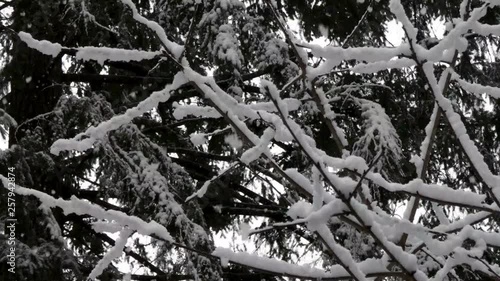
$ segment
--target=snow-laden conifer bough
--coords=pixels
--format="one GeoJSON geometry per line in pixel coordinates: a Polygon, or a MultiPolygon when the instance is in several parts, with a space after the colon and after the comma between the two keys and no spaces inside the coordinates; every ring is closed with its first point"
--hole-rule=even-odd
{"type": "MultiPolygon", "coordinates": [[[[86,151],[105,138],[108,133],[125,125],[169,99],[175,90],[187,84],[196,89],[208,102],[210,106],[176,104],[175,117],[181,119],[189,115],[224,119],[237,138],[229,142],[244,149],[238,162],[232,163],[230,169],[236,165],[248,166],[260,159],[265,159],[272,168],[272,173],[283,181],[283,186],[298,192],[304,198],[290,207],[288,214],[293,221],[268,227],[271,228],[291,224],[305,224],[338,263],[327,270],[294,264],[248,253],[219,248],[211,253],[197,253],[264,272],[296,278],[314,280],[339,280],[345,278],[364,281],[369,278],[400,277],[419,281],[453,279],[455,265],[465,264],[488,275],[496,276],[500,275],[500,267],[490,264],[482,258],[486,247],[500,247],[500,234],[474,229],[472,225],[500,212],[500,177],[491,172],[446,95],[450,80],[456,81],[463,89],[476,95],[486,94],[495,99],[500,97],[500,89],[466,81],[452,70],[457,58],[467,45],[464,35],[471,30],[482,35],[500,35],[500,26],[488,26],[478,22],[485,13],[485,8],[499,5],[500,1],[485,1],[484,5],[470,12],[466,12],[467,0],[460,7],[461,19],[456,19],[453,29],[442,39],[430,48],[425,48],[417,43],[417,31],[408,18],[399,0],[390,0],[390,10],[402,24],[408,41],[395,48],[354,47],[348,48],[330,46],[322,47],[298,40],[275,10],[272,1],[267,1],[290,49],[296,54],[300,74],[281,88],[264,78],[260,82],[261,93],[269,97],[270,102],[250,104],[242,103],[220,88],[212,76],[203,75],[193,70],[184,56],[184,47],[169,40],[163,28],[157,23],[141,16],[131,0],[121,1],[132,10],[132,17],[156,34],[163,48],[156,51],[142,51],[95,47],[73,48],[79,61],[93,60],[102,64],[106,61],[139,61],[163,56],[172,61],[179,70],[171,83],[124,113],[90,128],[71,139],[60,139],[52,145],[51,152],[56,155],[64,151],[86,151]],[[353,155],[345,149],[349,144],[344,133],[335,120],[336,115],[323,90],[315,87],[318,78],[338,69],[344,60],[355,60],[360,63],[348,70],[357,73],[372,73],[393,68],[419,67],[423,72],[437,103],[425,131],[426,136],[421,145],[421,154],[412,158],[419,177],[405,184],[391,182],[373,168],[376,163],[369,163],[362,157],[353,155]],[[447,120],[481,181],[488,187],[486,194],[425,182],[425,173],[430,161],[431,147],[440,117],[447,120]],[[302,104],[301,100],[281,96],[293,83],[303,83],[310,93],[316,110],[322,113],[322,121],[326,124],[338,154],[333,156],[320,149],[305,129],[289,113],[298,110],[302,104]],[[337,242],[328,225],[331,219],[340,220],[369,235],[384,254],[380,257],[357,262],[350,251],[337,242]],[[270,148],[273,141],[294,143],[313,164],[310,174],[303,174],[292,168],[285,169],[276,162],[270,148]],[[390,192],[404,193],[411,196],[402,219],[387,213],[376,204],[370,194],[366,180],[390,192]],[[441,225],[433,229],[413,222],[419,200],[430,201],[441,225]],[[440,269],[432,278],[428,277],[416,257],[419,250],[439,263],[440,269]],[[440,205],[458,206],[474,210],[459,221],[448,221],[440,205]],[[247,121],[261,120],[268,125],[260,136],[248,128],[247,121]],[[315,68],[309,65],[306,50],[326,60],[315,68]],[[433,65],[443,61],[450,62],[449,68],[436,78],[433,65]],[[465,240],[474,240],[475,245],[467,249],[462,246],[465,240]],[[342,176],[334,171],[349,170],[349,176],[342,176]],[[487,195],[493,200],[492,204],[485,203],[487,195]]],[[[66,213],[85,214],[103,221],[94,226],[96,231],[120,232],[115,244],[96,266],[88,278],[96,279],[114,258],[120,257],[130,236],[135,232],[168,242],[191,251],[196,250],[177,243],[162,224],[142,220],[117,211],[107,210],[75,197],[70,200],[57,199],[40,191],[17,186],[14,192],[24,196],[36,196],[45,207],[60,208],[66,213]]],[[[357,142],[358,148],[369,154],[368,148],[371,143],[397,158],[401,152],[399,139],[384,109],[368,100],[351,97],[366,117],[365,125],[373,132],[357,142]]],[[[221,26],[217,41],[228,49],[214,49],[215,54],[236,64],[242,64],[230,26],[221,26]]],[[[19,38],[32,48],[54,57],[67,48],[59,44],[33,38],[29,33],[19,32],[19,38]]],[[[207,182],[187,200],[193,200],[204,196],[212,181],[228,171],[224,170],[207,182]]],[[[205,143],[205,135],[191,135],[194,145],[205,143]]],[[[3,186],[7,186],[8,180],[2,175],[3,186]]]]}

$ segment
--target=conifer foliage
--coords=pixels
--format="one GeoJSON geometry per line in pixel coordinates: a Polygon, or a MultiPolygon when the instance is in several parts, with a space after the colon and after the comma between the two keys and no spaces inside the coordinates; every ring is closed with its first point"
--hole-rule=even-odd
{"type": "Polygon", "coordinates": [[[500,202],[500,88],[498,74],[500,7],[499,0],[427,1],[387,0],[372,1],[240,0],[69,0],[0,0],[0,100],[0,134],[9,146],[0,152],[1,267],[3,280],[449,280],[500,280],[499,226],[500,202]],[[397,22],[405,38],[394,46],[388,38],[388,24],[397,22]],[[245,241],[243,246],[221,245],[219,235],[238,235],[245,241]],[[15,244],[15,271],[7,261],[15,244]],[[330,42],[322,45],[310,42],[318,37],[330,42]],[[15,236],[8,227],[15,217],[15,236]],[[15,197],[15,212],[7,207],[15,197]]]}

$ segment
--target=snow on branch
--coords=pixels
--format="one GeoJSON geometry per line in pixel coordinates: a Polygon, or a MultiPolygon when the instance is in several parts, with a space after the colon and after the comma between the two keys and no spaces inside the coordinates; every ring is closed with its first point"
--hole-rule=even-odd
{"type": "Polygon", "coordinates": [[[446,186],[435,184],[426,184],[420,179],[415,179],[406,184],[392,183],[387,182],[380,174],[369,172],[366,176],[366,178],[381,187],[392,192],[403,192],[415,196],[419,196],[431,201],[459,206],[467,207],[480,210],[487,210],[491,212],[498,213],[500,209],[496,206],[484,203],[487,195],[461,190],[456,190],[446,186]]]}
{"type": "Polygon", "coordinates": [[[475,33],[479,35],[486,36],[492,35],[496,36],[500,36],[500,25],[494,25],[484,24],[477,22],[472,22],[470,25],[470,29],[475,33]]]}
{"type": "Polygon", "coordinates": [[[94,60],[102,65],[106,61],[122,61],[126,62],[133,61],[139,61],[153,59],[161,55],[161,52],[157,51],[155,52],[135,50],[129,50],[112,48],[102,47],[82,47],[77,49],[76,56],[75,56],[77,60],[87,61],[90,60],[94,60]]]}
{"type": "MultiPolygon", "coordinates": [[[[464,124],[461,119],[460,115],[455,112],[450,100],[443,96],[442,90],[438,85],[438,83],[434,74],[434,66],[430,63],[425,63],[422,67],[431,87],[434,95],[439,105],[445,114],[451,127],[473,166],[478,173],[491,190],[493,199],[500,207],[500,176],[493,174],[490,170],[479,150],[468,134],[464,124]]],[[[445,77],[445,72],[441,77],[445,77]]]]}
{"type": "Polygon", "coordinates": [[[136,107],[128,109],[124,114],[115,116],[109,120],[101,123],[96,127],[93,126],[89,128],[83,133],[77,135],[71,139],[59,139],[51,146],[51,153],[57,155],[62,151],[73,150],[80,151],[84,151],[93,147],[94,143],[104,138],[109,131],[116,130],[121,126],[129,123],[136,117],[140,116],[156,107],[161,102],[167,101],[170,97],[170,92],[175,90],[187,82],[181,72],[174,76],[173,84],[169,84],[162,90],[154,92],[147,98],[141,102],[136,107]]]}
{"type": "MultiPolygon", "coordinates": [[[[222,118],[222,115],[218,113],[216,109],[212,107],[208,106],[201,106],[189,104],[189,105],[174,103],[175,110],[173,114],[176,119],[182,119],[190,115],[199,117],[218,118],[222,118]]],[[[247,108],[247,111],[258,112],[266,111],[267,112],[276,112],[276,108],[274,106],[272,102],[257,102],[259,103],[245,104],[238,104],[239,107],[247,108]]],[[[296,99],[288,98],[283,100],[284,105],[288,108],[289,111],[294,111],[300,108],[301,102],[296,99]]]]}
{"type": "Polygon", "coordinates": [[[463,218],[446,225],[440,225],[433,229],[443,232],[448,232],[448,233],[457,231],[458,230],[463,228],[468,225],[473,225],[486,219],[492,215],[490,212],[482,211],[481,212],[473,213],[467,215],[463,218]]]}
{"type": "Polygon", "coordinates": [[[113,260],[119,258],[122,254],[128,238],[132,235],[133,231],[125,227],[120,233],[118,238],[115,243],[115,244],[104,256],[97,264],[94,268],[90,274],[88,278],[91,280],[96,280],[97,276],[98,278],[113,260]]]}
{"type": "MultiPolygon", "coordinates": [[[[313,280],[340,280],[351,277],[347,271],[342,266],[338,265],[332,266],[328,272],[320,269],[304,266],[296,265],[265,257],[261,257],[256,255],[242,252],[234,252],[230,249],[218,247],[212,254],[228,261],[247,266],[270,273],[277,273],[284,276],[298,278],[313,280]]],[[[370,259],[357,264],[357,267],[368,276],[380,275],[385,276],[390,276],[394,273],[397,277],[399,275],[395,272],[389,272],[385,269],[382,260],[370,259]]]]}
{"type": "Polygon", "coordinates": [[[31,35],[31,34],[23,32],[19,32],[19,38],[26,43],[29,47],[38,51],[44,54],[53,56],[54,57],[58,56],[62,49],[62,46],[58,43],[53,43],[46,40],[41,40],[41,41],[34,39],[31,35]]]}
{"type": "Polygon", "coordinates": [[[341,61],[348,60],[353,60],[371,62],[388,61],[401,55],[407,55],[411,54],[409,47],[409,45],[405,44],[393,48],[385,47],[358,47],[346,48],[331,46],[327,46],[323,47],[315,44],[309,43],[301,42],[297,44],[302,47],[310,49],[312,53],[315,57],[320,57],[337,62],[334,66],[338,65],[341,61]]]}
{"type": "Polygon", "coordinates": [[[213,176],[210,180],[206,181],[205,182],[200,189],[188,197],[186,198],[185,202],[187,202],[191,200],[196,197],[201,198],[204,196],[207,191],[210,184],[221,177],[239,164],[238,162],[235,162],[231,164],[227,168],[223,170],[217,175],[213,176]]]}
{"type": "Polygon", "coordinates": [[[227,61],[227,62],[232,64],[238,69],[240,69],[244,60],[241,52],[238,48],[238,42],[236,38],[236,35],[233,29],[230,25],[221,25],[214,44],[213,51],[214,56],[221,60],[227,61]]]}
{"type": "Polygon", "coordinates": [[[240,158],[242,162],[248,165],[249,164],[259,158],[261,154],[271,154],[271,153],[268,147],[271,141],[274,137],[275,135],[275,131],[271,128],[267,128],[264,132],[258,143],[253,147],[247,150],[242,154],[240,158]]]}
{"type": "Polygon", "coordinates": [[[143,24],[155,32],[162,44],[165,48],[167,52],[168,52],[172,55],[174,59],[179,59],[183,53],[184,47],[179,45],[174,42],[170,41],[167,36],[164,29],[157,22],[149,20],[139,14],[138,10],[134,3],[130,0],[121,0],[122,3],[126,5],[132,10],[133,18],[137,21],[143,24]]]}
{"type": "Polygon", "coordinates": [[[179,120],[184,118],[187,116],[191,115],[196,117],[215,118],[221,118],[222,116],[214,108],[206,106],[201,106],[189,104],[190,105],[181,105],[177,103],[174,103],[173,106],[175,109],[173,113],[174,118],[175,118],[179,120]]]}
{"type": "Polygon", "coordinates": [[[475,83],[470,83],[460,78],[458,74],[454,72],[453,72],[451,76],[452,79],[457,82],[463,89],[476,95],[479,99],[483,97],[480,95],[486,94],[495,99],[500,99],[500,88],[497,87],[485,86],[475,83]]]}
{"type": "MultiPolygon", "coordinates": [[[[74,196],[69,200],[64,200],[60,198],[55,198],[43,192],[36,190],[16,185],[15,189],[15,193],[25,196],[32,195],[39,199],[44,206],[51,207],[58,207],[62,209],[65,214],[89,215],[95,218],[108,221],[114,221],[124,227],[128,227],[129,231],[137,231],[139,234],[148,235],[154,234],[164,240],[173,242],[173,239],[167,229],[163,226],[153,221],[149,222],[146,222],[139,218],[134,216],[130,216],[122,212],[114,210],[105,210],[101,207],[80,199],[74,196]]],[[[0,174],[0,178],[5,188],[9,185],[9,179],[0,174]]]]}
{"type": "MultiPolygon", "coordinates": [[[[405,31],[406,35],[411,43],[416,43],[417,41],[417,30],[413,25],[407,15],[402,4],[401,4],[400,0],[391,0],[389,6],[390,10],[402,24],[405,31]]],[[[414,47],[416,46],[411,46],[414,47]]]]}
{"type": "Polygon", "coordinates": [[[392,124],[389,116],[385,113],[385,109],[377,103],[372,101],[351,96],[346,97],[352,101],[361,108],[362,112],[361,116],[364,118],[363,125],[363,134],[353,146],[353,154],[360,156],[369,161],[375,159],[377,154],[381,153],[384,155],[384,159],[376,164],[375,170],[385,172],[381,169],[386,165],[393,165],[397,167],[402,157],[401,142],[396,130],[392,124]]]}
{"type": "MultiPolygon", "coordinates": [[[[440,40],[438,44],[429,50],[421,50],[417,53],[420,61],[426,60],[429,61],[437,62],[441,60],[448,61],[453,55],[455,49],[461,52],[465,51],[468,44],[467,40],[462,36],[468,33],[478,20],[482,18],[486,13],[487,3],[479,8],[475,8],[470,14],[470,16],[467,20],[463,19],[457,20],[455,26],[444,38],[440,40]]],[[[417,50],[419,45],[412,41],[412,44],[417,50]]]]}
{"type": "Polygon", "coordinates": [[[31,34],[24,32],[19,32],[18,34],[21,40],[26,43],[29,47],[47,55],[55,57],[59,55],[63,50],[70,51],[74,51],[77,60],[87,61],[90,60],[94,60],[102,65],[106,61],[122,61],[126,62],[147,60],[152,59],[161,55],[160,51],[154,52],[148,51],[132,50],[104,47],[90,47],[92,46],[73,48],[63,47],[58,43],[53,43],[46,40],[37,40],[32,37],[31,34]]]}
{"type": "MultiPolygon", "coordinates": [[[[332,233],[325,223],[320,225],[320,226],[314,229],[321,239],[323,243],[331,250],[332,254],[344,269],[356,280],[367,280],[366,275],[355,262],[349,250],[340,245],[336,242],[334,237],[332,233]]],[[[309,223],[308,227],[312,226],[309,223]]]]}
{"type": "Polygon", "coordinates": [[[383,70],[407,68],[416,65],[416,63],[414,60],[407,58],[400,58],[398,59],[394,59],[387,61],[383,61],[367,63],[360,63],[353,67],[349,69],[351,71],[355,73],[360,73],[364,74],[375,73],[383,70]]]}

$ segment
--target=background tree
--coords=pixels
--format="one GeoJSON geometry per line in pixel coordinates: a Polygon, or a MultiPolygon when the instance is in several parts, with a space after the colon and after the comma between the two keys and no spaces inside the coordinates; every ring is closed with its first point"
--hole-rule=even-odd
{"type": "MultiPolygon", "coordinates": [[[[9,149],[0,153],[0,173],[5,187],[10,177],[8,167],[14,167],[17,194],[16,200],[18,280],[123,280],[220,280],[279,280],[285,277],[326,280],[375,278],[421,280],[481,280],[498,278],[498,231],[499,185],[498,89],[481,85],[497,86],[498,8],[495,3],[476,1],[427,2],[403,1],[249,1],[227,0],[199,1],[17,1],[1,2],[3,59],[0,79],[2,87],[2,123],[9,131],[9,149]],[[260,247],[272,260],[214,247],[213,233],[238,231],[260,247]],[[385,24],[395,19],[402,23],[407,39],[396,48],[387,40],[385,24]],[[319,47],[297,39],[286,23],[297,19],[306,41],[321,36],[331,41],[329,47],[319,47]],[[122,273],[111,261],[124,251],[131,264],[142,266],[144,275],[122,273]],[[311,270],[295,264],[305,252],[321,256],[321,270],[311,270]],[[434,38],[432,21],[443,20],[447,30],[441,39],[434,38]],[[261,225],[251,232],[238,229],[247,222],[261,225]],[[151,236],[151,244],[146,246],[136,233],[151,236]]],[[[8,203],[5,189],[0,203],[4,211],[8,203]]],[[[6,242],[1,245],[2,254],[9,251],[6,242]]]]}

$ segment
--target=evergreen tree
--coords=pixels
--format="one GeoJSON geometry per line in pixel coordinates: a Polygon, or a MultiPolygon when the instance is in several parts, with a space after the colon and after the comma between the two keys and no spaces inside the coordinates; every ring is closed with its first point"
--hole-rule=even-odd
{"type": "Polygon", "coordinates": [[[500,171],[498,62],[499,10],[496,1],[349,1],[262,1],[238,0],[170,1],[18,0],[0,2],[0,36],[2,45],[0,130],[8,139],[9,149],[0,152],[1,197],[2,245],[2,278],[24,280],[231,280],[338,279],[419,280],[499,280],[498,227],[500,171]],[[214,234],[237,232],[261,249],[259,256],[214,247],[214,234]],[[16,274],[9,273],[9,200],[15,192],[15,232],[16,274]],[[400,46],[394,46],[387,40],[387,23],[397,19],[406,35],[400,46]],[[121,271],[113,261],[124,253],[130,266],[141,266],[141,275],[121,271]],[[304,254],[320,257],[313,270],[300,265],[304,254]],[[331,42],[323,48],[307,42],[320,36],[331,42]],[[436,20],[447,27],[444,35],[435,35],[436,20]],[[288,27],[298,21],[303,40],[288,27]],[[259,227],[250,231],[245,228],[250,223],[259,227]]]}

